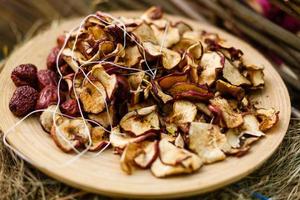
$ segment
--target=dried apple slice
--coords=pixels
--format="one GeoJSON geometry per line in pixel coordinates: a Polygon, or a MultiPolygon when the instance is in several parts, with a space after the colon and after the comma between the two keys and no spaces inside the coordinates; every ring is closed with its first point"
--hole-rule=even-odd
{"type": "Polygon", "coordinates": [[[140,148],[140,144],[136,143],[129,143],[125,148],[121,156],[120,163],[121,169],[126,173],[130,175],[133,172],[135,163],[134,162],[134,158],[143,150],[140,148]]]}
{"type": "Polygon", "coordinates": [[[143,45],[147,54],[151,56],[152,58],[161,57],[163,67],[168,70],[173,68],[178,65],[181,59],[181,58],[180,54],[175,51],[162,47],[161,47],[150,42],[144,42],[143,45]]]}
{"type": "Polygon", "coordinates": [[[198,43],[197,42],[197,41],[187,38],[182,38],[179,42],[172,47],[172,50],[176,51],[182,54],[186,52],[187,49],[191,46],[198,43]]]}
{"type": "Polygon", "coordinates": [[[273,108],[267,109],[264,108],[260,108],[256,110],[256,115],[259,120],[260,118],[260,122],[259,129],[262,131],[266,131],[270,129],[278,122],[279,118],[279,111],[277,111],[273,108]]]}
{"type": "Polygon", "coordinates": [[[98,123],[105,128],[106,128],[114,124],[116,120],[116,111],[111,104],[109,107],[108,113],[106,109],[100,113],[96,114],[88,114],[89,119],[96,121],[98,123]]]}
{"type": "Polygon", "coordinates": [[[172,175],[177,175],[182,174],[191,173],[198,170],[202,165],[202,160],[195,154],[188,151],[184,149],[179,148],[170,143],[167,139],[162,139],[159,143],[159,156],[154,162],[151,167],[151,170],[153,174],[157,177],[164,177],[172,175]]]}
{"type": "Polygon", "coordinates": [[[203,159],[204,163],[212,163],[217,161],[224,160],[226,157],[223,151],[222,150],[226,148],[227,144],[227,141],[225,135],[223,135],[220,131],[218,126],[207,123],[196,122],[192,122],[190,126],[189,133],[189,141],[190,139],[189,147],[191,150],[195,152],[203,159]]]}
{"type": "Polygon", "coordinates": [[[173,98],[173,97],[169,95],[164,93],[161,89],[157,82],[155,81],[151,81],[152,85],[151,89],[152,87],[153,96],[159,99],[159,101],[163,102],[164,104],[174,99],[173,98]]]}
{"type": "Polygon", "coordinates": [[[178,133],[178,135],[175,140],[174,143],[175,146],[180,148],[184,148],[185,143],[183,138],[180,133],[179,135],[178,133]]]}
{"type": "Polygon", "coordinates": [[[94,65],[92,69],[92,74],[95,78],[99,80],[105,89],[107,94],[107,96],[110,100],[111,99],[118,85],[117,78],[118,77],[114,74],[111,75],[107,74],[105,70],[101,64],[96,64],[98,65],[94,65]]]}
{"type": "Polygon", "coordinates": [[[191,83],[181,82],[183,83],[177,83],[175,84],[168,90],[171,95],[176,99],[182,99],[201,100],[207,100],[213,97],[213,93],[209,92],[207,87],[204,86],[191,83]]]}
{"type": "Polygon", "coordinates": [[[132,33],[137,39],[140,43],[150,42],[154,44],[157,44],[157,42],[156,38],[152,29],[149,25],[144,22],[140,24],[132,31],[132,33]]]}
{"type": "Polygon", "coordinates": [[[218,69],[222,69],[224,65],[224,57],[222,57],[219,53],[215,52],[208,52],[203,54],[200,64],[203,69],[199,77],[199,84],[206,84],[210,86],[211,85],[216,81],[217,77],[218,69]]]}
{"type": "Polygon", "coordinates": [[[247,134],[252,136],[259,137],[266,135],[264,133],[260,131],[259,126],[260,125],[255,115],[251,114],[247,114],[243,116],[243,118],[244,122],[241,128],[242,130],[241,135],[247,134]]]}
{"type": "Polygon", "coordinates": [[[187,48],[186,52],[191,56],[192,56],[192,58],[196,59],[200,59],[202,57],[203,53],[203,47],[201,43],[202,42],[197,42],[191,45],[191,46],[187,48]]]}
{"type": "Polygon", "coordinates": [[[241,114],[237,112],[234,111],[226,99],[220,97],[216,97],[216,98],[210,100],[211,105],[219,109],[222,113],[222,117],[225,123],[228,128],[234,128],[239,126],[242,125],[243,121],[243,118],[241,114]]]}
{"type": "Polygon", "coordinates": [[[60,112],[59,108],[57,108],[57,105],[51,105],[45,110],[44,110],[40,116],[39,121],[40,119],[40,123],[43,129],[44,130],[48,133],[52,132],[51,131],[51,129],[53,125],[53,114],[55,115],[57,114],[53,112],[61,113],[60,112]]]}
{"type": "Polygon", "coordinates": [[[91,130],[91,146],[89,147],[89,151],[98,151],[102,149],[103,148],[108,145],[108,136],[103,128],[104,127],[93,127],[91,130]]]}
{"type": "Polygon", "coordinates": [[[178,42],[179,42],[180,38],[179,32],[177,28],[173,28],[172,26],[168,26],[167,28],[161,29],[157,28],[155,25],[151,26],[151,27],[153,31],[157,41],[158,41],[159,46],[166,47],[164,48],[168,48],[170,47],[178,42]],[[165,30],[166,29],[168,30],[165,30]]]}
{"type": "Polygon", "coordinates": [[[163,16],[163,11],[161,7],[153,6],[148,9],[141,15],[141,19],[142,19],[148,22],[153,20],[157,20],[162,18],[163,16]]]}
{"type": "Polygon", "coordinates": [[[192,103],[188,101],[185,101],[181,100],[179,101],[175,101],[173,105],[173,111],[171,115],[168,119],[168,121],[172,123],[179,124],[186,123],[194,121],[195,118],[197,113],[197,107],[192,103]]]}
{"type": "Polygon", "coordinates": [[[216,83],[216,90],[222,93],[223,94],[230,94],[232,96],[237,98],[237,100],[241,100],[244,97],[245,93],[244,89],[241,87],[233,85],[222,80],[217,80],[216,83]]]}
{"type": "Polygon", "coordinates": [[[133,46],[130,46],[125,48],[125,53],[124,62],[125,66],[130,67],[134,66],[138,64],[142,58],[142,55],[141,55],[137,46],[137,45],[133,46]]]}
{"type": "Polygon", "coordinates": [[[145,141],[145,140],[150,138],[154,138],[158,135],[157,134],[153,132],[149,132],[138,137],[132,137],[125,133],[121,133],[120,128],[118,125],[111,130],[111,132],[109,140],[113,147],[121,149],[124,149],[128,143],[137,143],[145,141]]]}
{"type": "Polygon", "coordinates": [[[223,77],[230,83],[237,86],[244,85],[251,85],[251,82],[239,72],[238,68],[237,68],[230,63],[231,62],[226,59],[225,58],[225,62],[223,70],[223,77]]]}
{"type": "Polygon", "coordinates": [[[160,87],[164,90],[166,90],[172,87],[175,83],[182,82],[186,82],[187,80],[187,74],[185,73],[171,73],[173,74],[169,74],[158,79],[157,81],[160,87]]]}
{"type": "Polygon", "coordinates": [[[143,71],[139,72],[137,72],[129,76],[128,81],[129,85],[131,90],[137,90],[140,86],[145,76],[145,72],[143,71]]]}
{"type": "Polygon", "coordinates": [[[159,120],[158,115],[156,109],[156,105],[152,106],[151,106],[139,109],[128,113],[121,119],[120,123],[120,127],[126,132],[132,133],[133,135],[138,136],[142,135],[148,132],[154,131],[158,131],[160,128],[159,120]]]}
{"type": "Polygon", "coordinates": [[[157,157],[159,153],[158,148],[158,141],[148,142],[149,141],[145,142],[144,142],[141,153],[134,158],[134,160],[135,164],[141,168],[145,169],[150,167],[151,165],[157,157]]]}
{"type": "Polygon", "coordinates": [[[247,70],[247,76],[251,82],[253,87],[260,87],[264,85],[264,75],[263,70],[247,70]]]}
{"type": "Polygon", "coordinates": [[[89,81],[85,80],[83,83],[79,93],[79,98],[83,105],[84,110],[85,112],[97,114],[101,112],[105,109],[106,93],[104,88],[102,84],[98,81],[93,81],[91,84],[89,81]]]}
{"type": "Polygon", "coordinates": [[[171,25],[175,27],[178,29],[180,36],[182,36],[185,32],[190,31],[192,31],[193,30],[191,26],[186,23],[182,21],[178,21],[174,24],[171,25]]]}
{"type": "Polygon", "coordinates": [[[61,116],[56,116],[55,119],[56,125],[57,126],[53,125],[51,131],[51,135],[56,145],[63,151],[67,153],[72,152],[74,148],[76,148],[83,144],[85,144],[88,139],[88,133],[89,135],[91,129],[91,125],[87,122],[85,122],[81,119],[69,119],[65,117],[61,116]]]}
{"type": "Polygon", "coordinates": [[[199,102],[194,104],[196,105],[196,106],[199,111],[205,114],[210,117],[214,116],[213,115],[213,114],[206,104],[199,102]]]}

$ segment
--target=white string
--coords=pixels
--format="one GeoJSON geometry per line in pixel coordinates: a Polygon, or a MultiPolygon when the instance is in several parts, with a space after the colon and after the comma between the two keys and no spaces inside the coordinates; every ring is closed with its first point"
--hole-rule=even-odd
{"type": "MultiPolygon", "coordinates": [[[[57,91],[59,94],[61,83],[63,77],[59,67],[59,60],[63,51],[65,48],[67,43],[74,32],[77,28],[77,32],[75,37],[75,41],[72,48],[72,55],[71,53],[72,62],[76,62],[74,58],[74,53],[80,32],[86,20],[93,16],[102,22],[112,25],[116,25],[123,31],[124,35],[123,44],[123,48],[127,47],[126,46],[126,35],[143,50],[143,56],[148,70],[143,70],[121,66],[111,62],[101,61],[92,61],[86,62],[77,68],[84,74],[84,75],[87,80],[101,93],[100,89],[94,84],[92,82],[81,68],[86,65],[90,64],[101,63],[108,63],[112,65],[123,69],[137,71],[132,73],[137,73],[143,71],[153,78],[155,77],[156,72],[155,70],[155,74],[149,66],[146,59],[145,50],[143,46],[138,42],[131,35],[127,33],[125,24],[121,21],[115,18],[108,14],[102,13],[105,16],[107,16],[121,24],[121,28],[118,24],[109,23],[111,22],[104,21],[96,15],[89,15],[82,20],[79,27],[74,28],[68,33],[63,45],[58,54],[56,60],[56,67],[60,77],[58,83],[57,87],[57,91]]],[[[21,123],[33,114],[45,111],[54,113],[52,115],[55,128],[57,128],[55,117],[59,115],[74,119],[76,117],[69,116],[58,112],[61,99],[58,93],[58,99],[57,104],[54,111],[43,109],[33,111],[28,114],[20,120],[13,126],[8,129],[4,134],[3,139],[4,144],[13,151],[24,160],[28,162],[37,166],[41,166],[40,163],[36,163],[18,150],[8,143],[7,138],[10,133],[21,123]]],[[[78,69],[73,78],[73,88],[76,99],[81,117],[85,125],[85,129],[84,133],[88,138],[89,143],[87,147],[81,152],[76,149],[66,137],[62,134],[60,129],[58,127],[58,135],[68,144],[69,144],[77,155],[60,166],[64,167],[72,163],[78,159],[86,153],[92,144],[91,136],[86,122],[92,122],[96,124],[102,128],[107,132],[111,133],[111,132],[98,123],[92,120],[86,119],[84,117],[81,107],[74,85],[74,82],[78,69]]],[[[110,117],[108,105],[106,100],[104,100],[106,108],[110,122],[110,127],[112,131],[111,117],[110,117]]],[[[92,157],[97,156],[101,154],[110,144],[110,141],[109,143],[92,157]]],[[[164,39],[161,48],[161,50],[164,43],[164,39]]],[[[103,98],[105,96],[102,94],[103,98]]]]}

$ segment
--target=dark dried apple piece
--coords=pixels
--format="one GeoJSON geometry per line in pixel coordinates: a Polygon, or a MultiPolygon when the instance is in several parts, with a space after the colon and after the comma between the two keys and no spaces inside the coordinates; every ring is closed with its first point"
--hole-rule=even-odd
{"type": "Polygon", "coordinates": [[[186,73],[172,73],[158,79],[157,81],[160,86],[163,90],[166,90],[172,87],[175,83],[182,82],[186,82],[188,77],[186,73]]]}
{"type": "Polygon", "coordinates": [[[216,85],[216,90],[222,93],[223,94],[229,94],[234,97],[235,97],[239,100],[242,100],[243,96],[244,98],[245,93],[244,89],[240,87],[233,85],[222,80],[217,80],[216,85]]]}
{"type": "Polygon", "coordinates": [[[157,157],[159,153],[158,148],[158,141],[155,141],[151,142],[144,142],[142,149],[142,150],[139,155],[134,158],[134,160],[135,164],[141,168],[145,169],[150,167],[151,165],[157,157]]]}
{"type": "Polygon", "coordinates": [[[175,84],[168,90],[171,95],[176,99],[176,98],[179,99],[184,98],[182,99],[201,100],[207,100],[213,97],[213,93],[210,92],[206,86],[204,86],[196,84],[183,82],[184,83],[177,83],[175,84]]]}

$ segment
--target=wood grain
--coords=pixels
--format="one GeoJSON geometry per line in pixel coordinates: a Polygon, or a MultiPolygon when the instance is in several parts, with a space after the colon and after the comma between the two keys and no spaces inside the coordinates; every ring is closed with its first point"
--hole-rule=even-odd
{"type": "MultiPolygon", "coordinates": [[[[251,62],[265,67],[265,78],[266,86],[264,90],[259,94],[256,97],[260,104],[266,107],[273,107],[280,111],[280,121],[273,129],[269,131],[266,137],[253,146],[251,150],[246,156],[239,158],[229,158],[225,161],[210,165],[205,166],[196,174],[185,176],[180,176],[164,179],[160,179],[153,177],[149,171],[138,171],[130,176],[125,175],[120,169],[118,156],[112,154],[111,150],[106,151],[97,157],[82,157],[71,165],[66,166],[62,166],[63,163],[70,159],[74,158],[74,155],[65,154],[57,148],[50,137],[43,131],[38,122],[37,117],[31,117],[19,125],[8,138],[11,144],[32,160],[33,165],[48,175],[69,185],[88,191],[112,196],[142,198],[166,198],[187,196],[211,191],[236,181],[246,176],[257,168],[272,155],[281,142],[287,130],[290,118],[291,108],[289,94],[282,80],[276,71],[266,59],[257,51],[246,43],[224,31],[203,23],[199,23],[179,17],[169,16],[170,20],[184,20],[197,29],[203,29],[213,32],[217,32],[231,44],[243,50],[245,54],[245,59],[251,62]]],[[[63,32],[71,29],[79,23],[80,19],[75,19],[66,21],[56,28],[52,28],[37,36],[14,52],[7,61],[6,65],[0,76],[1,90],[0,108],[1,114],[0,125],[4,133],[20,119],[13,116],[8,108],[8,102],[15,88],[10,78],[10,73],[15,66],[22,63],[32,63],[36,65],[41,69],[46,67],[46,57],[50,50],[55,44],[55,40],[58,35],[63,32]]],[[[136,16],[140,13],[119,12],[114,15],[132,16],[136,16]]]]}

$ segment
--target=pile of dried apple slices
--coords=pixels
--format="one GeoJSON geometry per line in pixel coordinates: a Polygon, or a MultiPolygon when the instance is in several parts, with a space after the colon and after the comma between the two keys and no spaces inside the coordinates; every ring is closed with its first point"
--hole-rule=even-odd
{"type": "Polygon", "coordinates": [[[151,7],[139,18],[114,18],[107,14],[100,12],[89,16],[75,32],[58,37],[56,46],[47,57],[47,69],[38,71],[30,64],[18,66],[12,73],[12,78],[17,88],[10,102],[9,108],[16,116],[23,116],[36,109],[45,109],[40,116],[40,122],[44,130],[49,133],[58,147],[67,154],[87,150],[97,152],[110,145],[113,149],[113,153],[120,155],[120,164],[123,171],[130,174],[137,169],[150,169],[154,176],[161,177],[195,172],[203,165],[225,160],[227,156],[241,156],[247,153],[253,143],[265,136],[265,132],[274,126],[278,120],[278,111],[272,108],[258,108],[251,98],[251,93],[264,88],[264,77],[263,68],[254,64],[245,63],[242,51],[235,47],[228,46],[225,40],[214,33],[193,30],[189,25],[182,21],[172,22],[164,18],[161,8],[151,7]],[[31,98],[26,98],[26,91],[30,91],[31,98]],[[58,82],[60,74],[63,80],[58,82]]]}

